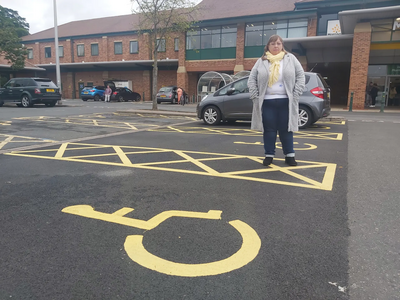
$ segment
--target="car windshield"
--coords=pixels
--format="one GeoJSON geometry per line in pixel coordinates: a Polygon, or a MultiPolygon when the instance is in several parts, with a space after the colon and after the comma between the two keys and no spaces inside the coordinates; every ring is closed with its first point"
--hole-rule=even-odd
{"type": "Polygon", "coordinates": [[[46,87],[57,88],[57,86],[49,79],[34,79],[38,86],[42,87],[46,87]]]}

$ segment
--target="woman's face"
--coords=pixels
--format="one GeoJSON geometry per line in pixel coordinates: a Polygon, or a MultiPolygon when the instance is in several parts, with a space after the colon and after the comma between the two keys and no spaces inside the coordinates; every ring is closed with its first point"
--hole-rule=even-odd
{"type": "Polygon", "coordinates": [[[279,39],[275,41],[270,43],[268,46],[268,50],[271,54],[276,55],[280,53],[283,49],[283,45],[281,41],[279,39]]]}

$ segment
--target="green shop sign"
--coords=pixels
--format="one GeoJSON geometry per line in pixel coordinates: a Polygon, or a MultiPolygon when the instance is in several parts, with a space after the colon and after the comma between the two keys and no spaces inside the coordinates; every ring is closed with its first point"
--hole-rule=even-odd
{"type": "Polygon", "coordinates": [[[400,75],[400,65],[388,65],[388,75],[400,75]]]}

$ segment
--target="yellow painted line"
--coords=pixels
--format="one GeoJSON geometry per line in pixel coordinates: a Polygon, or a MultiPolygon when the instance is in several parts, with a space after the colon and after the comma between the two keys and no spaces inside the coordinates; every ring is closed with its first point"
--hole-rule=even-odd
{"type": "Polygon", "coordinates": [[[134,126],[129,123],[124,123],[125,125],[133,129],[138,130],[137,127],[134,126]]]}
{"type": "Polygon", "coordinates": [[[179,155],[196,165],[210,174],[214,175],[218,175],[220,173],[195,159],[181,151],[174,151],[175,153],[179,155]]]}
{"type": "Polygon", "coordinates": [[[100,220],[136,228],[147,230],[153,229],[169,218],[174,217],[198,218],[205,219],[211,219],[216,220],[221,219],[221,215],[222,211],[216,210],[211,210],[206,213],[202,212],[180,211],[175,210],[167,211],[162,212],[147,221],[143,220],[126,217],[120,214],[128,211],[130,212],[134,210],[130,208],[123,208],[122,211],[120,210],[115,213],[111,214],[95,211],[94,208],[88,205],[76,205],[74,206],[70,206],[63,209],[62,208],[62,212],[81,216],[94,219],[100,220]]]}
{"type": "Polygon", "coordinates": [[[121,148],[117,146],[113,146],[113,148],[118,155],[124,165],[130,165],[132,164],[130,160],[126,155],[121,149],[121,148]]]}
{"type": "Polygon", "coordinates": [[[12,141],[13,137],[14,136],[10,136],[8,137],[3,141],[0,143],[0,149],[1,149],[7,144],[11,141],[12,141]]]}
{"type": "Polygon", "coordinates": [[[58,150],[54,158],[55,158],[59,159],[63,157],[65,151],[68,145],[68,143],[63,143],[58,150]]]}
{"type": "Polygon", "coordinates": [[[96,126],[98,126],[97,120],[92,120],[93,124],[96,126]]]}
{"type": "Polygon", "coordinates": [[[135,210],[132,208],[125,207],[113,213],[112,215],[119,216],[124,216],[129,213],[135,210]]]}
{"type": "Polygon", "coordinates": [[[125,250],[130,258],[141,266],[155,271],[161,273],[174,276],[189,277],[211,276],[230,272],[246,265],[252,261],[258,254],[261,247],[261,241],[257,233],[247,224],[239,220],[229,222],[240,234],[242,238],[242,245],[240,249],[230,257],[222,260],[209,263],[195,264],[186,264],[169,261],[156,256],[147,251],[143,245],[143,235],[132,235],[127,237],[124,246],[125,250]]]}

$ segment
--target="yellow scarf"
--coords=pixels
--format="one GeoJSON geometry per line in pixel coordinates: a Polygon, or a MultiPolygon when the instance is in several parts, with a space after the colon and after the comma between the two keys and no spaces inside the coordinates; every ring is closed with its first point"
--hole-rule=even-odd
{"type": "Polygon", "coordinates": [[[279,77],[280,62],[283,58],[285,54],[285,52],[281,51],[279,54],[275,55],[271,54],[268,50],[266,53],[267,58],[271,64],[269,69],[270,73],[269,79],[268,82],[268,86],[270,87],[278,81],[279,77]]]}

